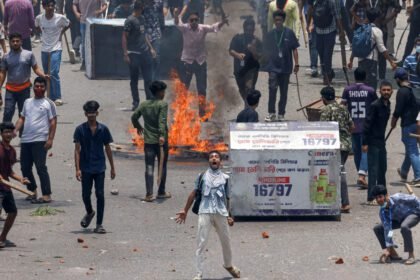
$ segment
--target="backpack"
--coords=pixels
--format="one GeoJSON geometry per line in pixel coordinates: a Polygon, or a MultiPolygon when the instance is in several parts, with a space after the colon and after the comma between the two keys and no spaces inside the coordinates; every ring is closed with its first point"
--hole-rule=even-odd
{"type": "MultiPolygon", "coordinates": [[[[198,215],[199,209],[201,203],[202,197],[203,180],[204,172],[202,173],[200,173],[198,180],[198,188],[195,194],[195,199],[191,210],[193,213],[198,215]]],[[[227,178],[226,180],[225,187],[224,185],[226,196],[227,194],[228,182],[227,178]]]]}
{"type": "Polygon", "coordinates": [[[370,24],[364,24],[357,28],[354,32],[352,43],[352,53],[354,57],[362,58],[366,58],[372,51],[376,46],[376,42],[373,47],[371,46],[372,36],[372,25],[370,24]]]}
{"type": "Polygon", "coordinates": [[[328,27],[332,24],[333,20],[333,16],[332,16],[328,0],[315,0],[314,6],[313,17],[314,23],[316,27],[321,28],[326,28],[328,27]]]}

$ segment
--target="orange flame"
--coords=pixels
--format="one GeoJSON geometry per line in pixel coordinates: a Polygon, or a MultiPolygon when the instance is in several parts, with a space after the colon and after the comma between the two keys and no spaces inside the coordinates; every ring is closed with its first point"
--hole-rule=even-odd
{"type": "MultiPolygon", "coordinates": [[[[200,139],[201,125],[202,122],[211,118],[215,109],[215,104],[210,101],[206,102],[205,98],[189,91],[181,81],[176,74],[172,74],[172,78],[174,82],[173,86],[174,98],[170,106],[172,121],[170,124],[168,138],[170,150],[170,154],[177,154],[178,152],[177,147],[183,146],[195,151],[203,152],[207,152],[211,150],[227,151],[227,148],[224,142],[216,143],[212,143],[212,141],[200,139]],[[205,114],[200,118],[198,109],[200,105],[205,107],[205,114]]],[[[135,128],[130,128],[129,131],[132,136],[132,143],[136,146],[138,150],[142,149],[144,145],[144,141],[143,137],[138,135],[135,128]]]]}

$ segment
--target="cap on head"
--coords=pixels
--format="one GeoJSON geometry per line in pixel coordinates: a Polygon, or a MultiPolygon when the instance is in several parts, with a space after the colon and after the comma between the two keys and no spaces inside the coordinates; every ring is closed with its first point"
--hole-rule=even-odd
{"type": "Polygon", "coordinates": [[[83,110],[87,113],[97,112],[100,106],[98,102],[94,100],[90,100],[85,103],[83,107],[83,110]]]}
{"type": "Polygon", "coordinates": [[[383,185],[376,185],[373,190],[372,193],[373,197],[378,197],[376,196],[382,195],[386,196],[387,194],[387,190],[385,186],[383,185]]]}
{"type": "Polygon", "coordinates": [[[335,91],[333,87],[327,86],[328,87],[324,87],[321,91],[321,96],[325,99],[329,101],[335,100],[335,91]]]}
{"type": "Polygon", "coordinates": [[[408,80],[408,75],[407,71],[403,68],[400,67],[399,69],[398,67],[394,74],[394,79],[404,80],[408,80]]]}

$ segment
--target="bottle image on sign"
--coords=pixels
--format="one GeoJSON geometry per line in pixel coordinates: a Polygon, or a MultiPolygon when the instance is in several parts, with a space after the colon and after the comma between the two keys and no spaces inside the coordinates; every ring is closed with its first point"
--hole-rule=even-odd
{"type": "Polygon", "coordinates": [[[328,175],[326,171],[326,169],[321,169],[319,175],[317,190],[316,195],[316,202],[319,203],[324,203],[325,194],[327,189],[328,183],[328,175]]]}
{"type": "Polygon", "coordinates": [[[325,196],[325,203],[332,203],[336,201],[337,190],[336,189],[336,184],[334,183],[329,183],[327,187],[327,188],[325,196]]]}
{"type": "Polygon", "coordinates": [[[310,200],[311,202],[315,202],[315,201],[317,190],[318,183],[317,176],[314,176],[312,180],[311,179],[310,188],[310,200]]]}

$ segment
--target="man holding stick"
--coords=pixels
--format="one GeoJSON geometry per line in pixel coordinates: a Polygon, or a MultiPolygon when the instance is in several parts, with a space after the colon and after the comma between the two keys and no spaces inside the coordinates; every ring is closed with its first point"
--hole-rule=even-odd
{"type": "Polygon", "coordinates": [[[144,135],[144,149],[146,169],[145,175],[146,187],[146,195],[143,200],[147,202],[152,202],[156,199],[153,196],[154,165],[156,156],[158,159],[159,170],[158,189],[157,199],[163,199],[170,198],[171,194],[165,190],[167,170],[168,149],[168,129],[167,125],[168,103],[162,99],[164,99],[167,86],[164,82],[159,81],[154,81],[149,88],[155,99],[143,101],[133,114],[131,118],[132,124],[136,128],[139,135],[144,135]],[[139,122],[139,118],[143,116],[144,122],[144,129],[139,122]]]}
{"type": "MultiPolygon", "coordinates": [[[[16,152],[10,143],[13,138],[15,126],[12,123],[9,122],[0,124],[0,129],[2,140],[0,144],[0,181],[8,181],[9,177],[23,184],[29,184],[29,180],[16,174],[12,168],[16,161],[16,152]]],[[[15,202],[11,189],[6,185],[0,182],[0,204],[6,211],[7,215],[0,238],[0,249],[6,247],[14,247],[16,246],[12,241],[7,240],[7,236],[14,223],[17,213],[15,202]]]]}

